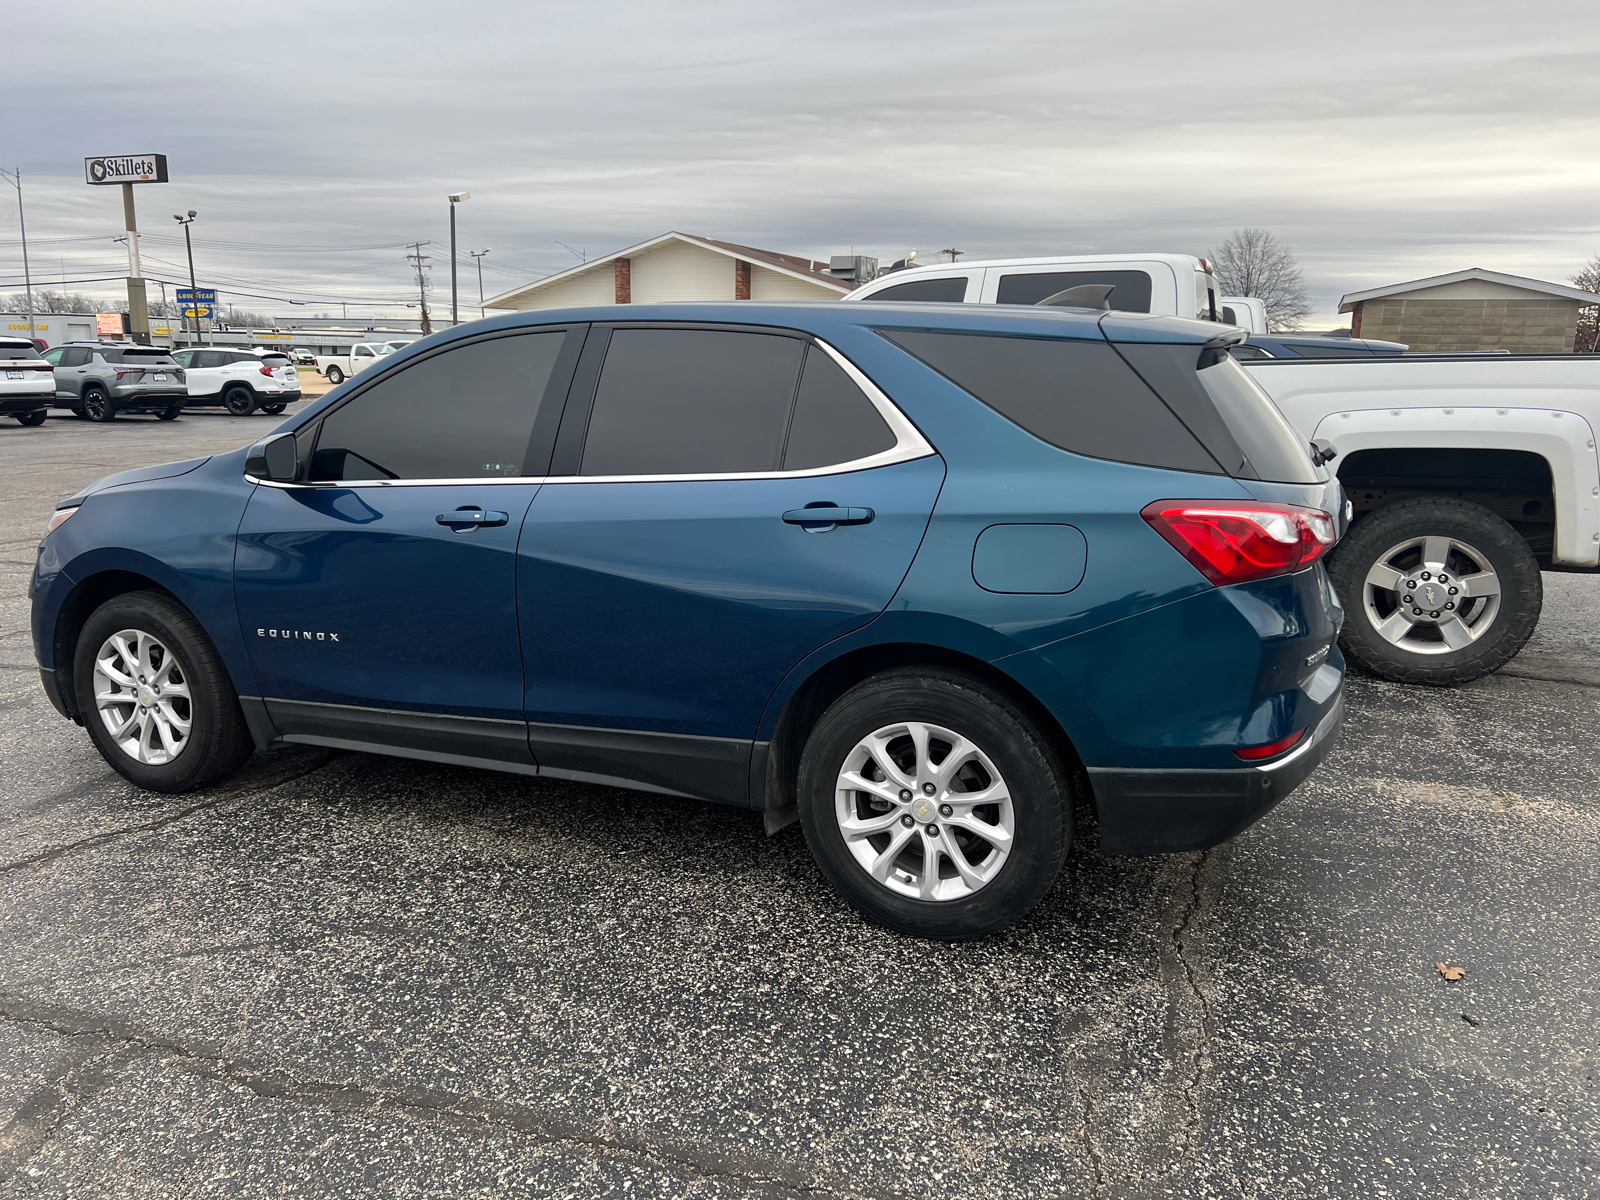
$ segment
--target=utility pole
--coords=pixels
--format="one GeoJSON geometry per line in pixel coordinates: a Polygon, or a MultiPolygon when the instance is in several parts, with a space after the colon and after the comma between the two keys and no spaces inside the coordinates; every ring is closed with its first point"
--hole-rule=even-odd
{"type": "Polygon", "coordinates": [[[480,294],[480,319],[484,318],[484,294],[482,272],[482,258],[490,252],[490,248],[484,248],[483,250],[469,253],[476,261],[480,294]]]}
{"type": "Polygon", "coordinates": [[[939,253],[943,253],[949,255],[952,263],[961,255],[965,253],[964,251],[952,248],[948,248],[940,251],[939,253]]]}
{"type": "MultiPolygon", "coordinates": [[[[451,266],[451,314],[452,326],[459,324],[458,309],[457,274],[456,205],[470,198],[470,191],[449,195],[451,266]]],[[[426,313],[424,309],[424,320],[426,323],[426,313]]]]}
{"type": "Polygon", "coordinates": [[[202,337],[200,319],[200,306],[192,250],[192,243],[190,235],[190,227],[197,215],[196,210],[187,210],[187,217],[174,213],[174,220],[179,222],[184,230],[189,270],[191,278],[191,303],[194,316],[195,344],[202,344],[202,337]]]}
{"type": "MultiPolygon", "coordinates": [[[[18,198],[18,211],[24,268],[30,340],[35,337],[34,305],[31,289],[31,273],[29,267],[20,168],[17,168],[8,178],[15,186],[18,198]]],[[[0,177],[4,176],[5,172],[0,172],[0,177]]]]}
{"type": "Polygon", "coordinates": [[[418,284],[421,316],[421,331],[424,337],[430,335],[432,331],[426,299],[427,284],[425,274],[425,264],[430,260],[428,256],[422,254],[422,246],[428,243],[420,242],[412,243],[413,253],[406,256],[414,265],[418,284]]]}

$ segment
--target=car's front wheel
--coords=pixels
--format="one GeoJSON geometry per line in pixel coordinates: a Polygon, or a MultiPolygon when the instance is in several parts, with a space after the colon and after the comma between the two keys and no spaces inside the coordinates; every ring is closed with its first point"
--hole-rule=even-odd
{"type": "Polygon", "coordinates": [[[113,769],[142,788],[177,794],[205,786],[235,771],[254,749],[236,694],[214,645],[194,617],[169,597],[155,592],[132,592],[112,598],[94,612],[83,627],[74,656],[73,676],[79,712],[97,749],[113,769]]]}
{"type": "Polygon", "coordinates": [[[104,423],[116,419],[116,411],[106,393],[97,388],[85,388],[82,397],[82,414],[91,421],[104,423]]]}
{"type": "Polygon", "coordinates": [[[1329,558],[1328,570],[1348,614],[1339,643],[1347,655],[1378,676],[1401,682],[1446,685],[1466,683],[1496,670],[1519,652],[1536,626],[1542,607],[1542,581],[1537,562],[1523,537],[1506,520],[1480,505],[1451,497],[1422,497],[1385,507],[1357,522],[1329,558]]]}
{"type": "Polygon", "coordinates": [[[39,426],[45,423],[48,416],[48,410],[38,410],[30,413],[20,414],[15,417],[22,426],[39,426]]]}
{"type": "Polygon", "coordinates": [[[874,676],[837,699],[815,725],[802,754],[798,786],[799,811],[807,842],[821,870],[852,906],[876,923],[910,934],[945,940],[980,938],[1009,926],[1031,910],[1053,884],[1071,842],[1072,820],[1070,790],[1060,756],[1028,715],[1002,695],[973,678],[934,669],[905,668],[874,676]]]}

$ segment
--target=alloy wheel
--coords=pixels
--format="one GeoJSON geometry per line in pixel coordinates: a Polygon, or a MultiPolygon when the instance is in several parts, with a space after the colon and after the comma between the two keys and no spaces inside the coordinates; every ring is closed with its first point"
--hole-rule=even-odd
{"type": "Polygon", "coordinates": [[[956,731],[923,722],[903,722],[879,728],[859,741],[845,758],[836,783],[835,816],[846,847],[859,866],[880,885],[901,895],[926,901],[947,901],[965,898],[994,881],[1012,851],[1016,823],[1013,802],[1006,783],[987,753],[956,731]]]}
{"type": "Polygon", "coordinates": [[[1362,589],[1364,615],[1379,635],[1402,650],[1425,655],[1446,654],[1469,647],[1491,629],[1500,610],[1502,585],[1487,557],[1466,542],[1444,535],[1412,537],[1387,549],[1368,570],[1362,589]]]}
{"type": "Polygon", "coordinates": [[[137,629],[124,629],[108,637],[97,652],[93,671],[95,702],[100,719],[118,747],[137,762],[155,765],[170,763],[187,748],[192,729],[193,713],[189,681],[178,659],[165,644],[151,634],[137,629]]]}

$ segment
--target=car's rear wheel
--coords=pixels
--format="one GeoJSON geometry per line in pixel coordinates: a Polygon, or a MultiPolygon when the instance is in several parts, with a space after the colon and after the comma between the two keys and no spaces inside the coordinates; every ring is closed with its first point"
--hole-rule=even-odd
{"type": "Polygon", "coordinates": [[[254,394],[248,387],[236,386],[225,392],[223,398],[223,405],[227,412],[233,415],[242,416],[248,415],[255,410],[257,402],[254,394]]]}
{"type": "Polygon", "coordinates": [[[345,378],[343,371],[338,366],[331,366],[326,369],[325,376],[329,383],[334,386],[341,385],[345,378]]]}
{"type": "Polygon", "coordinates": [[[117,414],[107,394],[98,388],[85,388],[82,397],[82,414],[88,419],[95,422],[109,422],[115,419],[117,414]]]}
{"type": "Polygon", "coordinates": [[[25,426],[38,426],[43,424],[48,416],[48,410],[41,409],[30,413],[20,414],[16,417],[19,423],[25,426]]]}
{"type": "Polygon", "coordinates": [[[269,415],[279,415],[283,413],[287,406],[286,402],[262,405],[260,411],[269,415]]]}
{"type": "Polygon", "coordinates": [[[158,419],[165,421],[172,421],[181,415],[184,405],[179,404],[171,406],[157,414],[158,419]]]}
{"type": "Polygon", "coordinates": [[[208,785],[235,771],[254,749],[235,692],[214,645],[194,617],[170,598],[155,592],[133,592],[114,597],[90,615],[81,632],[74,658],[74,681],[79,710],[93,742],[111,767],[137,785],[154,791],[180,793],[208,785]]]}
{"type": "Polygon", "coordinates": [[[819,867],[852,906],[876,923],[910,934],[946,940],[978,938],[1005,928],[1029,912],[1053,884],[1071,841],[1072,819],[1069,783],[1059,755],[1031,718],[1004,696],[970,677],[933,669],[904,668],[874,676],[835,701],[816,724],[802,754],[798,786],[799,812],[808,843],[819,867]]]}
{"type": "Polygon", "coordinates": [[[1485,507],[1452,497],[1424,497],[1386,507],[1359,521],[1331,555],[1328,570],[1348,614],[1339,642],[1345,653],[1374,674],[1400,682],[1452,685],[1468,682],[1498,669],[1518,653],[1536,626],[1542,606],[1542,582],[1537,561],[1523,538],[1508,522],[1485,507]]]}

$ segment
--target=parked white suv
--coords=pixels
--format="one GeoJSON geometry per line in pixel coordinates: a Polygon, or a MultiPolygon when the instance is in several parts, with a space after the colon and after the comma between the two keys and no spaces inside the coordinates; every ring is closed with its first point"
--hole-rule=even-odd
{"type": "Polygon", "coordinates": [[[173,356],[186,373],[189,397],[186,406],[220,405],[233,415],[246,415],[257,410],[273,415],[282,413],[289,402],[299,400],[302,395],[297,371],[286,354],[278,351],[231,348],[199,347],[177,351],[173,356]]]}
{"type": "Polygon", "coordinates": [[[1210,263],[1201,257],[1175,254],[1061,256],[960,262],[919,267],[887,274],[847,294],[845,301],[932,301],[1034,305],[1069,289],[1084,288],[1084,306],[1221,321],[1216,281],[1210,263]]]}
{"type": "Polygon", "coordinates": [[[0,337],[0,415],[12,416],[25,426],[41,425],[46,419],[54,397],[55,385],[52,365],[42,357],[33,342],[24,338],[0,337]]]}

